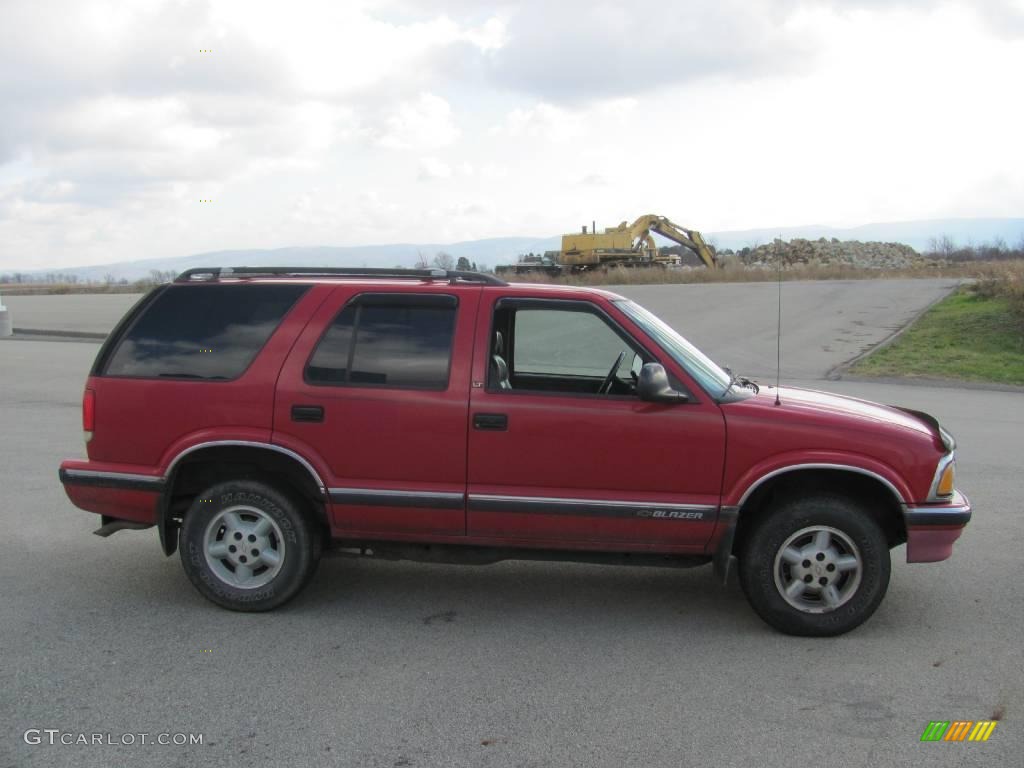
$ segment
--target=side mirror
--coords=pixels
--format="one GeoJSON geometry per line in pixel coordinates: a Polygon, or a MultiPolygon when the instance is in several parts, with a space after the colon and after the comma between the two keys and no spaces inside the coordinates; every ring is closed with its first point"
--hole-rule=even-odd
{"type": "Polygon", "coordinates": [[[637,393],[641,399],[645,401],[665,403],[680,403],[689,401],[689,396],[672,388],[667,373],[662,365],[657,363],[646,363],[641,369],[637,385],[637,393]]]}

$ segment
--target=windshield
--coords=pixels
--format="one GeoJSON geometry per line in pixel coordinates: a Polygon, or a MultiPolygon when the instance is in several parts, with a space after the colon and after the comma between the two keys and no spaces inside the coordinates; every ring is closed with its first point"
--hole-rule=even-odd
{"type": "Polygon", "coordinates": [[[717,397],[729,388],[731,377],[719,366],[657,316],[634,302],[627,300],[616,300],[615,304],[653,339],[708,392],[717,397]]]}

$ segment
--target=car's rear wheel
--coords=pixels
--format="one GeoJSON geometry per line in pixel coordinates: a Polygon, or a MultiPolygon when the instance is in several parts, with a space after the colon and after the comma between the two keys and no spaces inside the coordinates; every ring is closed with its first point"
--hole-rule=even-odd
{"type": "Polygon", "coordinates": [[[890,557],[885,535],[875,520],[855,502],[845,497],[822,493],[789,499],[775,505],[744,538],[739,567],[741,585],[752,607],[768,624],[787,634],[810,636],[830,636],[844,633],[863,623],[874,613],[884,596],[890,577],[890,557]]]}
{"type": "Polygon", "coordinates": [[[266,611],[285,603],[299,592],[314,572],[320,555],[321,539],[318,526],[311,522],[302,504],[279,490],[260,482],[249,480],[236,480],[215,485],[197,496],[184,518],[180,536],[181,559],[186,573],[199,592],[214,603],[233,610],[248,611],[266,611]]]}

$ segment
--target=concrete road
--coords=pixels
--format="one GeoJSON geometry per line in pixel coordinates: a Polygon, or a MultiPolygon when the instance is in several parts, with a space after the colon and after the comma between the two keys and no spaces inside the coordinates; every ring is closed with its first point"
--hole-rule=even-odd
{"type": "Polygon", "coordinates": [[[974,520],[947,563],[906,565],[902,546],[895,551],[891,589],[876,616],[852,634],[829,640],[793,639],[770,631],[748,608],[739,589],[717,586],[708,567],[685,571],[537,563],[507,563],[481,568],[327,559],[306,591],[284,610],[265,615],[230,614],[206,602],[191,588],[176,558],[162,558],[154,531],[118,533],[107,541],[91,535],[98,519],[69,505],[56,479],[60,458],[81,455],[80,389],[96,345],[3,340],[0,344],[0,682],[0,766],[383,766],[753,766],[774,765],[889,766],[1018,766],[1024,750],[1024,593],[1019,583],[1024,530],[1018,445],[1024,422],[1021,394],[836,382],[831,389],[931,411],[959,438],[959,484],[977,506],[974,520]],[[202,733],[202,747],[26,745],[26,729],[57,729],[66,734],[202,733]],[[984,719],[1003,717],[988,744],[921,744],[919,738],[928,720],[984,719]]]}
{"type": "Polygon", "coordinates": [[[3,304],[8,307],[15,329],[66,331],[85,333],[108,333],[131,306],[140,298],[141,294],[70,294],[64,295],[29,296],[3,296],[3,304]]]}
{"type": "MultiPolygon", "coordinates": [[[[952,291],[959,281],[944,279],[897,279],[887,280],[800,281],[782,283],[782,371],[788,379],[816,378],[879,343],[917,317],[923,310],[952,291]]],[[[731,283],[723,284],[657,285],[620,287],[611,289],[649,308],[719,363],[742,375],[773,378],[776,371],[776,349],[779,291],[777,283],[731,283]]]]}
{"type": "MultiPolygon", "coordinates": [[[[783,374],[790,379],[818,377],[889,336],[955,287],[956,281],[945,279],[909,279],[897,280],[792,282],[783,284],[783,374]]],[[[776,339],[778,286],[773,283],[736,283],[732,284],[623,286],[609,288],[643,305],[667,321],[720,364],[732,367],[735,372],[748,376],[773,377],[776,369],[776,339]]],[[[15,328],[81,331],[107,333],[138,298],[137,294],[30,296],[4,298],[11,311],[15,328]]]]}

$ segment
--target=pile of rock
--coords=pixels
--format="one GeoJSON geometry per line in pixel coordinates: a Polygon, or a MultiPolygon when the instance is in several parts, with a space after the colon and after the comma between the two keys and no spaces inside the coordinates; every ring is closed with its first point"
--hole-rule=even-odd
{"type": "MultiPolygon", "coordinates": [[[[764,244],[734,252],[730,255],[748,268],[776,268],[780,254],[785,266],[811,265],[816,266],[846,266],[873,269],[901,269],[927,266],[931,262],[909,246],[900,243],[880,242],[841,241],[835,238],[811,240],[797,238],[787,241],[776,240],[773,244],[764,244]]],[[[729,257],[729,252],[723,252],[719,255],[729,257]]]]}

